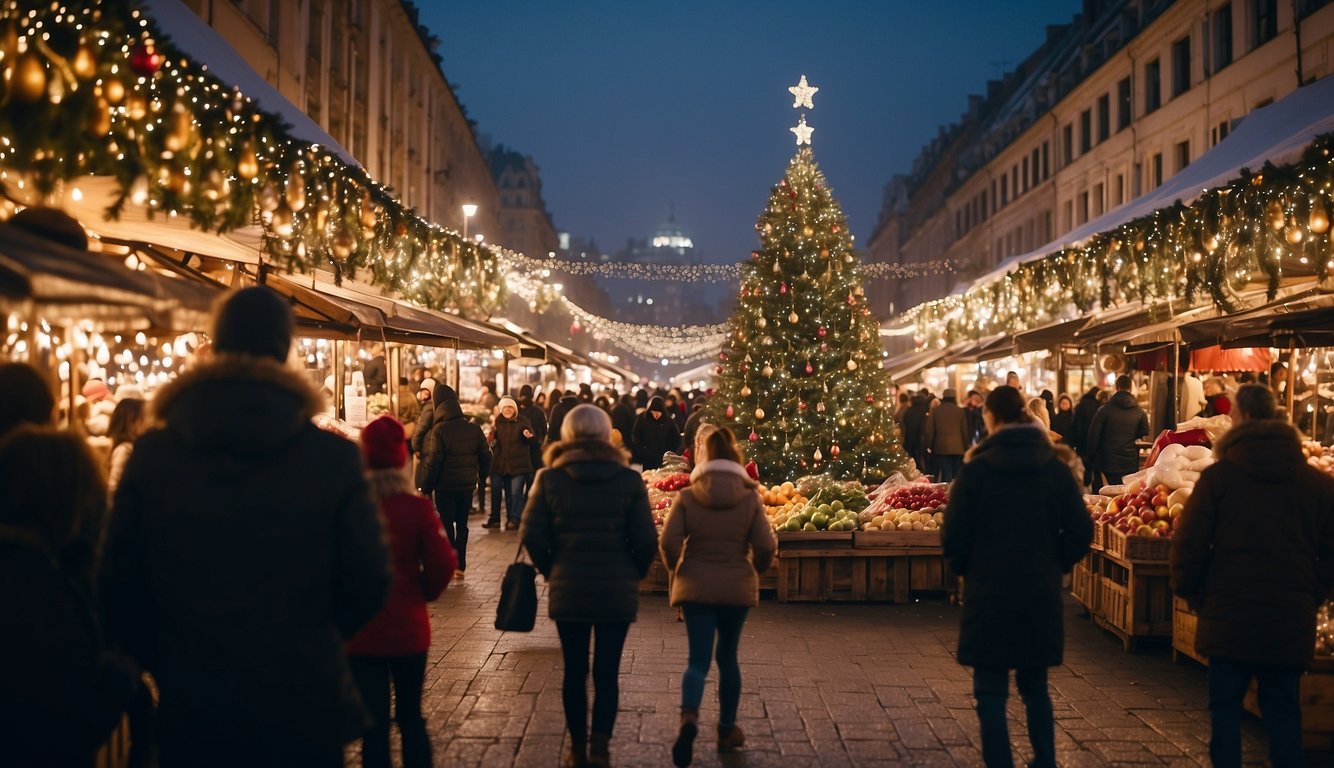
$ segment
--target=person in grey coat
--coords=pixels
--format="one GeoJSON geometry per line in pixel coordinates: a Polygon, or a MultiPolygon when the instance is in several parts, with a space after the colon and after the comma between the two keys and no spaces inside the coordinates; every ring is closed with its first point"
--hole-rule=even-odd
{"type": "Polygon", "coordinates": [[[963,457],[970,444],[970,438],[967,413],[957,404],[957,391],[948,387],[943,393],[940,404],[927,415],[924,426],[923,444],[930,457],[932,468],[938,482],[949,482],[954,479],[963,463],[963,457]]]}
{"type": "Polygon", "coordinates": [[[611,419],[598,407],[582,403],[571,410],[562,422],[561,439],[546,450],[546,467],[537,475],[524,512],[520,536],[530,558],[548,582],[549,617],[556,622],[564,658],[563,700],[571,750],[564,764],[571,766],[609,766],[609,745],[618,707],[618,680],[622,651],[629,627],[638,614],[638,587],[658,552],[657,536],[642,476],[628,467],[626,455],[610,443],[611,419]],[[595,692],[591,738],[587,731],[587,686],[590,640],[596,635],[592,672],[595,692]]]}

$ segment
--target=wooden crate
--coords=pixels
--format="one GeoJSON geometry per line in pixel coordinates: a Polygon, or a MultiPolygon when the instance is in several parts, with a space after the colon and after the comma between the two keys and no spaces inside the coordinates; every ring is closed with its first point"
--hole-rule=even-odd
{"type": "Polygon", "coordinates": [[[853,548],[908,548],[921,547],[938,548],[942,546],[941,533],[938,529],[933,531],[856,531],[853,535],[853,548]]]}
{"type": "Polygon", "coordinates": [[[1129,593],[1127,587],[1103,575],[1097,580],[1096,589],[1097,593],[1096,598],[1098,609],[1095,615],[1100,621],[1123,636],[1127,634],[1130,626],[1129,615],[1129,593]]]}
{"type": "Polygon", "coordinates": [[[1198,618],[1182,598],[1176,597],[1173,601],[1173,625],[1172,638],[1173,660],[1178,661],[1182,655],[1203,664],[1207,664],[1207,658],[1196,650],[1195,643],[1197,634],[1198,618]]]}
{"type": "Polygon", "coordinates": [[[1096,600],[1095,577],[1093,572],[1083,560],[1072,568],[1071,575],[1071,592],[1075,599],[1092,615],[1096,613],[1096,600]]]}
{"type": "Polygon", "coordinates": [[[779,561],[778,584],[778,599],[782,602],[798,602],[857,601],[866,599],[866,567],[864,559],[835,555],[797,556],[784,555],[779,561]]]}
{"type": "Polygon", "coordinates": [[[1106,523],[1101,523],[1094,520],[1093,529],[1093,538],[1090,547],[1092,551],[1102,551],[1105,547],[1105,532],[1108,527],[1106,523]]]}
{"type": "MultiPolygon", "coordinates": [[[[1301,677],[1299,697],[1301,706],[1304,747],[1309,750],[1322,751],[1334,750],[1334,659],[1327,657],[1317,657],[1311,669],[1301,677]]],[[[1245,708],[1254,715],[1261,716],[1258,704],[1256,684],[1253,679],[1244,701],[1245,708]]]]}
{"type": "Polygon", "coordinates": [[[1170,639],[1173,629],[1173,607],[1167,563],[1139,563],[1119,560],[1108,552],[1100,557],[1100,575],[1097,587],[1095,620],[1121,638],[1126,650],[1131,650],[1139,639],[1152,638],[1170,639]]]}
{"type": "Polygon", "coordinates": [[[1104,549],[1107,553],[1122,560],[1136,562],[1166,562],[1170,554],[1171,539],[1145,536],[1131,536],[1113,527],[1104,525],[1105,530],[1104,549]]]}

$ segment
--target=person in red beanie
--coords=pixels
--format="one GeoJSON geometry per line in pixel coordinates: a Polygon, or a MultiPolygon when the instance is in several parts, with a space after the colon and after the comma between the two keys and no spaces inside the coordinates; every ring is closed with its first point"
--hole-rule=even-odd
{"type": "Polygon", "coordinates": [[[387,768],[391,765],[389,727],[391,679],[394,693],[394,719],[400,727],[404,768],[419,768],[432,766],[430,744],[420,706],[431,630],[425,602],[436,600],[452,578],[457,560],[431,502],[416,493],[407,470],[408,456],[404,426],[388,414],[368,424],[361,432],[361,446],[372,496],[382,512],[390,544],[393,577],[389,597],[382,611],[346,643],[352,674],[375,723],[362,739],[362,764],[367,768],[387,768]]]}

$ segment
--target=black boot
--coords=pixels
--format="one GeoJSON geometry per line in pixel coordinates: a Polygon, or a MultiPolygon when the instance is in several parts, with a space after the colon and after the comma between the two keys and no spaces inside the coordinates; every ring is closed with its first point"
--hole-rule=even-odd
{"type": "Polygon", "coordinates": [[[693,762],[693,744],[698,732],[698,717],[696,709],[683,708],[681,712],[681,721],[678,736],[672,748],[672,754],[673,764],[679,768],[684,768],[693,762]]]}

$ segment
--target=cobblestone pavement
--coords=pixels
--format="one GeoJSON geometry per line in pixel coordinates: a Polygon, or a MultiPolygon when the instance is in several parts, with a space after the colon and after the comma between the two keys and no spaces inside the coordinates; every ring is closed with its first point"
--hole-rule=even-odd
{"type": "MultiPolygon", "coordinates": [[[[717,717],[715,668],[705,694],[696,766],[782,766],[981,765],[979,734],[972,701],[970,671],[953,660],[959,609],[942,600],[900,605],[780,604],[766,599],[752,612],[741,643],[743,690],[739,721],[748,739],[745,751],[721,757],[713,752],[711,735],[717,717]]],[[[561,697],[561,659],[555,627],[545,616],[544,598],[535,632],[501,634],[492,627],[501,576],[517,547],[517,534],[483,530],[474,516],[467,579],[453,583],[432,609],[433,638],[423,703],[433,740],[436,766],[555,766],[565,745],[561,697]]],[[[1059,761],[1063,766],[1148,765],[1208,765],[1205,670],[1191,662],[1173,663],[1165,646],[1125,654],[1119,641],[1092,626],[1072,605],[1067,620],[1066,664],[1051,673],[1059,761]]],[[[686,661],[686,634],[662,596],[642,596],[638,622],[630,630],[622,667],[620,708],[612,745],[613,765],[666,767],[678,719],[680,676],[686,661]]],[[[1012,693],[1009,718],[1017,763],[1029,758],[1022,705],[1012,693]]],[[[1265,765],[1262,726],[1249,719],[1244,732],[1247,765],[1265,765]]],[[[1334,765],[1334,755],[1312,754],[1311,765],[1334,765]]],[[[360,765],[352,748],[348,764],[360,765]]]]}

